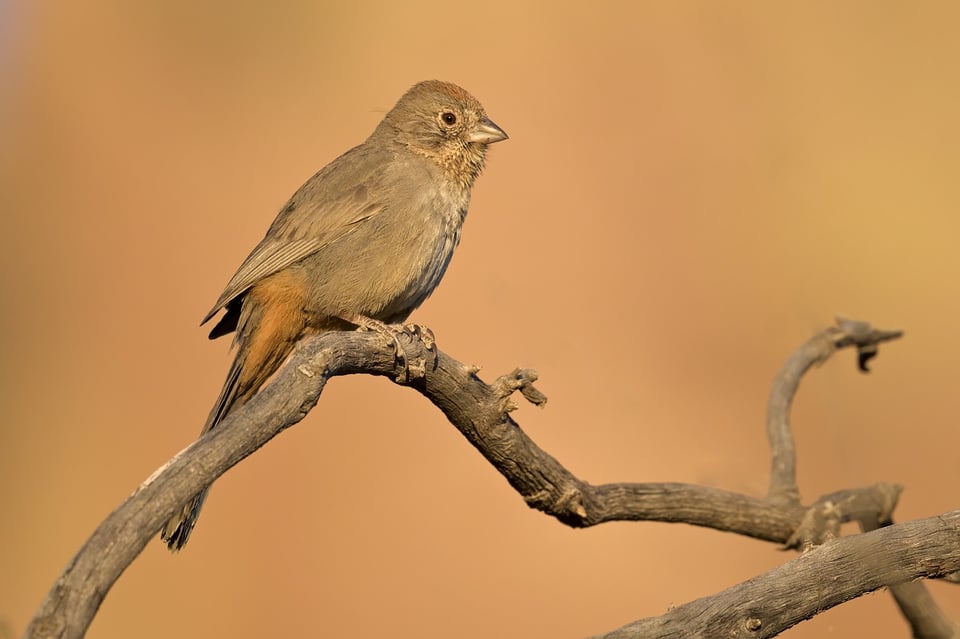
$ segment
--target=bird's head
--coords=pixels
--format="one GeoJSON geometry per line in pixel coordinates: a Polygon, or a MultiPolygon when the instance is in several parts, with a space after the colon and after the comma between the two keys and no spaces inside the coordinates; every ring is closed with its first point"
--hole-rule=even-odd
{"type": "Polygon", "coordinates": [[[400,143],[416,153],[434,160],[453,177],[469,188],[482,170],[488,145],[508,138],[507,134],[489,118],[479,101],[459,86],[446,82],[433,80],[418,83],[406,92],[386,116],[382,125],[400,143]]]}

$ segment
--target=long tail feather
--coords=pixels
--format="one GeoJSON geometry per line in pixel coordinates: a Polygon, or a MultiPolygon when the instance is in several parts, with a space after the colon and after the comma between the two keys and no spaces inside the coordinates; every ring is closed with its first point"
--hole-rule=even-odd
{"type": "MultiPolygon", "coordinates": [[[[161,538],[172,552],[180,550],[186,544],[198,518],[201,508],[209,490],[209,485],[189,501],[167,521],[161,531],[161,538]]],[[[245,352],[240,348],[232,364],[221,392],[209,415],[202,431],[201,436],[218,425],[235,406],[238,396],[238,386],[245,352]]]]}
{"type": "MultiPolygon", "coordinates": [[[[256,284],[238,305],[232,305],[211,334],[213,338],[236,328],[234,346],[237,352],[217,401],[212,408],[200,436],[219,425],[230,413],[246,403],[278,368],[290,353],[304,326],[304,319],[302,314],[304,289],[302,284],[286,271],[256,284]]],[[[187,543],[209,489],[207,486],[182,507],[162,528],[161,537],[171,551],[178,551],[187,543]]]]}

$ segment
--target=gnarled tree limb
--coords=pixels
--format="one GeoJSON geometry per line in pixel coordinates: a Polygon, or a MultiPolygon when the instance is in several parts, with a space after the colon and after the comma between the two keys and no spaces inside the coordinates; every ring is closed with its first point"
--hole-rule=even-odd
{"type": "Polygon", "coordinates": [[[767,420],[767,432],[772,454],[771,478],[767,498],[773,502],[783,504],[799,504],[800,500],[796,477],[796,453],[789,423],[790,409],[803,375],[812,367],[823,363],[838,349],[852,346],[857,348],[859,369],[867,373],[867,361],[876,355],[880,343],[900,338],[903,334],[900,330],[887,331],[875,330],[869,323],[837,317],[837,326],[825,329],[809,339],[790,356],[775,378],[768,401],[767,420]]]}
{"type": "MultiPolygon", "coordinates": [[[[404,381],[428,398],[532,506],[570,526],[585,527],[616,520],[648,520],[681,522],[725,530],[790,546],[815,544],[831,537],[839,523],[855,519],[888,522],[900,489],[888,484],[835,492],[805,509],[797,499],[775,498],[796,489],[791,473],[782,473],[787,491],[776,490],[762,499],[712,488],[685,484],[620,483],[595,486],[576,477],[528,438],[508,414],[515,406],[510,398],[517,391],[536,405],[547,400],[533,385],[536,373],[518,369],[488,385],[476,377],[476,370],[424,345],[420,340],[402,337],[412,378],[404,381]]],[[[301,420],[316,403],[327,381],[331,376],[364,373],[395,378],[397,370],[392,344],[384,344],[376,334],[330,333],[304,340],[275,380],[248,403],[153,474],[99,526],[57,580],[27,629],[26,637],[82,637],[111,585],[181,504],[283,430],[301,420]]],[[[794,467],[791,437],[787,448],[780,445],[790,434],[786,414],[802,373],[837,348],[855,345],[862,354],[896,333],[875,332],[862,322],[831,329],[803,354],[794,355],[781,377],[780,403],[771,402],[771,441],[774,453],[794,467]]],[[[916,563],[894,565],[894,579],[904,580],[960,570],[949,558],[933,565],[925,551],[940,550],[955,525],[953,512],[941,518],[945,526],[935,544],[915,544],[916,563]]],[[[832,605],[893,582],[870,573],[860,589],[849,580],[820,583],[820,606],[832,605]]],[[[903,524],[861,536],[865,539],[898,539],[905,529],[903,524]]],[[[823,552],[801,556],[804,565],[838,561],[832,554],[823,552]]],[[[756,617],[769,629],[807,617],[778,620],[756,617]]],[[[857,540],[843,540],[839,547],[847,557],[855,555],[857,540]]],[[[769,579],[789,585],[791,574],[775,572],[769,579]]],[[[630,634],[617,636],[661,636],[630,634]]]]}

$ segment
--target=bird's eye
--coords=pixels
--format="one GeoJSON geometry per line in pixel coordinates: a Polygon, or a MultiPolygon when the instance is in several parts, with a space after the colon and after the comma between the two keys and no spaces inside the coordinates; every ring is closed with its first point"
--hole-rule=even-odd
{"type": "Polygon", "coordinates": [[[448,111],[441,114],[441,118],[444,123],[449,126],[456,124],[457,120],[457,116],[453,113],[448,111]]]}

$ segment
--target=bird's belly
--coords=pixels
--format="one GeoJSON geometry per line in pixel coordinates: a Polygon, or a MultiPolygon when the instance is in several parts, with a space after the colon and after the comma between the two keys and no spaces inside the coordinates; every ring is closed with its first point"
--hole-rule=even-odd
{"type": "Polygon", "coordinates": [[[431,215],[417,216],[413,223],[386,215],[375,223],[365,224],[339,241],[324,248],[304,260],[299,267],[312,274],[307,299],[306,316],[317,318],[317,323],[323,323],[323,318],[362,315],[390,323],[402,322],[427,299],[439,283],[459,242],[462,214],[456,217],[431,215]]]}
{"type": "Polygon", "coordinates": [[[407,286],[397,292],[393,300],[374,316],[388,323],[399,322],[404,320],[431,295],[441,280],[448,266],[459,239],[460,230],[458,227],[454,233],[442,233],[426,246],[424,252],[420,254],[421,259],[398,259],[398,267],[394,274],[397,282],[407,280],[407,286]]]}

